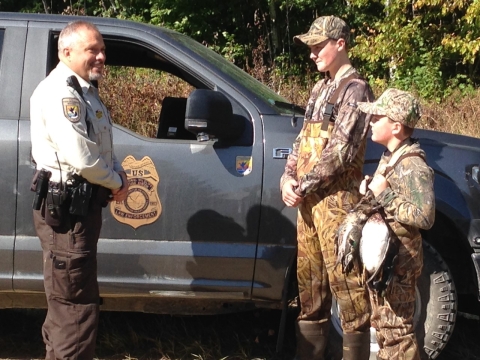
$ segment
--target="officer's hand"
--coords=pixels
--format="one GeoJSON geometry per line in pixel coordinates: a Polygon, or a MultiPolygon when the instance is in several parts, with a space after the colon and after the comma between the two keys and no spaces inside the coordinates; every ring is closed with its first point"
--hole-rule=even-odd
{"type": "Polygon", "coordinates": [[[378,174],[373,177],[373,178],[368,186],[368,187],[373,193],[376,196],[380,195],[389,185],[388,181],[386,179],[383,175],[378,174]]]}
{"type": "Polygon", "coordinates": [[[122,185],[123,186],[118,189],[113,189],[112,192],[113,197],[112,200],[120,202],[125,200],[127,198],[129,185],[128,184],[128,180],[125,172],[121,171],[123,172],[119,172],[120,177],[121,175],[122,181],[122,185]]]}
{"type": "Polygon", "coordinates": [[[294,179],[290,179],[285,182],[282,188],[282,199],[285,204],[289,207],[296,207],[299,205],[303,198],[295,193],[295,189],[298,185],[298,182],[294,179]]]}

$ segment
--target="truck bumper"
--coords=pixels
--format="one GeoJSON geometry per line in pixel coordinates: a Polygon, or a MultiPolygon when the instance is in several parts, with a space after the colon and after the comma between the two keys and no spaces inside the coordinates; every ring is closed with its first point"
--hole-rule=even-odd
{"type": "Polygon", "coordinates": [[[475,267],[477,278],[477,285],[479,290],[477,296],[477,297],[480,302],[480,253],[474,253],[471,255],[475,267]]]}

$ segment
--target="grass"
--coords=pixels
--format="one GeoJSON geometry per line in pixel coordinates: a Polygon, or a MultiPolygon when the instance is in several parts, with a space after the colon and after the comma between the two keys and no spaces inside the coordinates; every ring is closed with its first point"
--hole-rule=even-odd
{"type": "MultiPolygon", "coordinates": [[[[287,321],[287,330],[281,353],[276,353],[276,346],[280,312],[276,310],[258,310],[245,313],[225,315],[193,316],[186,317],[128,312],[124,313],[114,312],[101,312],[96,353],[97,359],[104,360],[274,360],[285,360],[293,358],[295,345],[293,330],[294,316],[290,315],[287,321]]],[[[0,359],[44,359],[44,347],[41,337],[41,325],[45,316],[45,310],[18,310],[6,309],[0,311],[2,322],[0,329],[0,359]]],[[[459,316],[453,336],[437,360],[480,360],[480,321],[459,316]]]]}
{"type": "MultiPolygon", "coordinates": [[[[177,360],[181,359],[206,360],[284,359],[294,351],[287,341],[283,354],[275,354],[279,316],[279,311],[261,310],[238,314],[207,316],[175,316],[139,313],[101,312],[96,353],[98,359],[115,359],[144,360],[148,359],[177,360]]],[[[41,328],[45,315],[45,310],[23,310],[8,309],[0,311],[2,322],[0,329],[0,359],[44,359],[44,347],[41,337],[41,328]]]]}

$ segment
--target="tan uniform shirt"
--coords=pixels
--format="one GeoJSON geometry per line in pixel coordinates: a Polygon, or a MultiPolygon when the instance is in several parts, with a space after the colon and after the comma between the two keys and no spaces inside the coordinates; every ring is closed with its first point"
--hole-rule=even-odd
{"type": "Polygon", "coordinates": [[[76,76],[82,88],[84,100],[73,88],[67,85],[67,78],[72,75],[76,75],[68,66],[61,62],[57,66],[36,88],[30,100],[31,135],[32,143],[32,155],[37,165],[37,170],[44,169],[52,172],[51,181],[58,182],[64,182],[73,174],[81,175],[91,183],[100,185],[110,189],[119,189],[122,185],[122,180],[118,172],[123,170],[113,151],[112,126],[110,115],[98,96],[98,90],[88,82],[76,76]]]}

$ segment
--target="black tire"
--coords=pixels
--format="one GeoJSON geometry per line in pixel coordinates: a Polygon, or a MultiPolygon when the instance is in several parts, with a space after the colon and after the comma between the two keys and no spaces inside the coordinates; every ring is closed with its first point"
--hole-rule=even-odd
{"type": "Polygon", "coordinates": [[[417,284],[417,309],[420,305],[420,310],[415,312],[416,335],[421,353],[421,359],[436,359],[444,348],[452,335],[454,329],[456,318],[458,302],[457,294],[451,273],[447,265],[443,260],[438,252],[429,244],[423,241],[424,259],[424,264],[422,272],[417,284]]]}
{"type": "MultiPolygon", "coordinates": [[[[458,301],[455,286],[449,268],[443,260],[438,252],[427,242],[423,241],[424,263],[422,271],[417,283],[416,296],[416,307],[414,317],[415,331],[419,347],[422,360],[432,360],[438,357],[448,342],[453,332],[455,325],[458,301]]],[[[332,307],[332,321],[333,327],[337,336],[342,336],[342,332],[338,315],[338,309],[335,300],[332,307]]],[[[371,338],[371,359],[376,354],[378,347],[374,335],[371,338]]],[[[338,341],[333,341],[335,346],[338,341]]],[[[372,328],[372,335],[375,333],[372,328]]]]}

